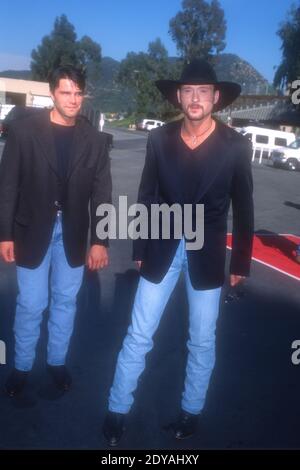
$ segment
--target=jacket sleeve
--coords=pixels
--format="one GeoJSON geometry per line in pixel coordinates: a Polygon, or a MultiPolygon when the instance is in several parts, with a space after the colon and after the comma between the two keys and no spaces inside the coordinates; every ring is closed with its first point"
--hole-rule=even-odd
{"type": "Polygon", "coordinates": [[[231,192],[233,220],[232,247],[230,267],[230,273],[249,277],[252,251],[254,223],[253,192],[253,185],[251,163],[252,150],[251,145],[246,142],[241,142],[236,157],[235,167],[232,181],[231,192]]]}
{"type": "MultiPolygon", "coordinates": [[[[146,206],[148,210],[148,214],[150,214],[151,205],[156,199],[156,194],[158,185],[158,181],[157,166],[155,152],[153,147],[152,138],[153,138],[151,132],[150,132],[147,143],[145,163],[142,173],[141,180],[139,187],[138,194],[138,203],[146,206]]],[[[146,246],[148,240],[139,238],[133,241],[133,260],[143,260],[146,246]]],[[[148,215],[148,230],[150,230],[150,216],[148,215]]]]}
{"type": "Polygon", "coordinates": [[[13,128],[11,126],[7,139],[0,164],[0,241],[13,241],[13,226],[15,213],[18,199],[20,180],[20,172],[21,158],[20,143],[13,128]]]}
{"type": "Polygon", "coordinates": [[[104,216],[97,216],[97,209],[100,204],[111,204],[112,200],[112,182],[110,166],[109,147],[108,138],[103,142],[99,141],[99,156],[97,168],[94,177],[91,196],[91,237],[90,241],[91,245],[97,244],[98,245],[109,246],[109,242],[108,238],[99,238],[97,235],[97,225],[100,220],[104,218],[104,216]]]}

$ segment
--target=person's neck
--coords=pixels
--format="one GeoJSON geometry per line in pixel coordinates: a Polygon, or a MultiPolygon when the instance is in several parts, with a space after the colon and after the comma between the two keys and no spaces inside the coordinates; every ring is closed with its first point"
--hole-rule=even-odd
{"type": "Polygon", "coordinates": [[[204,133],[209,130],[212,126],[214,121],[213,120],[211,115],[208,116],[201,120],[196,120],[198,121],[191,120],[186,117],[184,119],[183,125],[185,130],[187,134],[192,135],[198,135],[204,133]]]}
{"type": "Polygon", "coordinates": [[[68,118],[64,116],[63,116],[55,110],[55,107],[50,113],[50,121],[55,124],[59,124],[58,125],[71,127],[75,125],[76,121],[76,118],[68,118]]]}

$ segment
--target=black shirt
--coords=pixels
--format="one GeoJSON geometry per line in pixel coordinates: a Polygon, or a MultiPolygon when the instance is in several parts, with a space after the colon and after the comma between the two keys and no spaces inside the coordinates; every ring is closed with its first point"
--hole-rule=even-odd
{"type": "Polygon", "coordinates": [[[191,204],[196,202],[196,196],[199,191],[199,187],[205,177],[205,170],[207,163],[207,159],[209,159],[213,149],[218,145],[219,135],[217,124],[214,130],[198,147],[191,149],[184,143],[179,131],[178,139],[179,151],[181,163],[183,187],[182,186],[183,194],[183,199],[185,204],[191,204]]]}
{"type": "Polygon", "coordinates": [[[51,123],[52,128],[53,132],[55,147],[57,156],[58,172],[63,184],[66,179],[71,157],[71,151],[74,133],[75,126],[65,126],[54,123],[51,123]]]}
{"type": "Polygon", "coordinates": [[[65,126],[54,123],[51,123],[54,138],[54,142],[56,151],[57,159],[57,165],[60,181],[58,189],[57,202],[56,209],[63,209],[66,187],[66,181],[68,170],[72,156],[71,153],[75,126],[65,126]]]}

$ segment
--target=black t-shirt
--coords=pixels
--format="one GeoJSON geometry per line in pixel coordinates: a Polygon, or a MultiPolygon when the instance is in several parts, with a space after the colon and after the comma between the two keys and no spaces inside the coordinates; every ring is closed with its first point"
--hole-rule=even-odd
{"type": "Polygon", "coordinates": [[[68,126],[60,125],[55,123],[51,123],[52,128],[53,132],[55,146],[57,157],[57,163],[59,175],[63,183],[65,182],[67,175],[68,170],[70,163],[70,159],[72,158],[71,151],[74,133],[75,126],[68,126]]]}
{"type": "Polygon", "coordinates": [[[207,161],[212,153],[215,146],[218,146],[219,136],[217,124],[216,127],[212,133],[207,138],[204,142],[194,149],[190,149],[183,140],[179,131],[178,138],[178,144],[180,149],[182,176],[182,187],[184,203],[187,204],[191,204],[197,202],[196,197],[203,180],[205,177],[205,170],[207,163],[207,161]]]}

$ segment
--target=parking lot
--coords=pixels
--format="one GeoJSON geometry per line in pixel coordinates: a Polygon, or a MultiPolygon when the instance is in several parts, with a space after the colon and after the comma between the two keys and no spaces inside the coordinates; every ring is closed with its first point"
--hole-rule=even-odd
{"type": "MultiPolygon", "coordinates": [[[[147,360],[147,368],[140,381],[135,403],[127,423],[128,430],[120,444],[119,449],[205,449],[300,448],[298,417],[300,413],[300,367],[291,362],[293,340],[300,340],[300,266],[290,275],[288,263],[283,270],[259,259],[253,261],[251,277],[246,281],[241,299],[227,303],[223,302],[229,286],[224,286],[223,295],[217,329],[217,359],[208,394],[202,422],[197,435],[186,441],[175,441],[164,426],[175,418],[179,410],[186,355],[185,341],[187,334],[187,305],[182,278],[173,293],[155,338],[155,345],[147,360]]],[[[46,342],[46,315],[38,348],[36,363],[30,379],[31,388],[22,398],[11,400],[2,393],[0,397],[0,449],[43,449],[106,449],[106,444],[100,430],[106,411],[108,392],[111,384],[116,358],[128,325],[131,307],[139,275],[131,258],[131,240],[112,240],[110,244],[110,266],[98,275],[87,273],[78,300],[78,313],[68,361],[74,383],[72,391],[57,400],[48,393],[45,372],[46,342]]],[[[274,237],[278,234],[300,235],[300,173],[274,168],[264,161],[260,166],[256,160],[253,165],[255,212],[255,230],[257,234],[274,237]]],[[[146,132],[103,129],[114,134],[114,147],[111,152],[111,164],[113,179],[113,200],[116,204],[120,195],[128,195],[128,205],[135,202],[145,154],[146,132]]],[[[15,268],[1,263],[0,268],[0,339],[6,343],[7,350],[6,365],[0,365],[0,387],[2,388],[13,361],[13,337],[12,328],[16,289],[15,268]]],[[[274,242],[272,248],[275,260],[276,254],[291,258],[293,242],[289,245],[290,252],[283,250],[282,243],[274,242]]],[[[227,230],[231,232],[231,215],[227,230]]]]}

